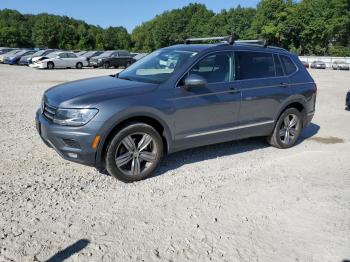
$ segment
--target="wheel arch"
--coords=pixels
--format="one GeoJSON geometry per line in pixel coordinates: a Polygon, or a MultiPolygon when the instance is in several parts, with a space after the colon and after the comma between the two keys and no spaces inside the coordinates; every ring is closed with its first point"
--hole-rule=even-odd
{"type": "Polygon", "coordinates": [[[284,111],[289,108],[296,108],[303,116],[303,125],[304,125],[307,114],[306,115],[307,106],[307,102],[305,98],[301,96],[299,96],[289,99],[283,103],[275,118],[275,122],[277,122],[279,118],[284,111]]]}
{"type": "Polygon", "coordinates": [[[147,124],[153,127],[160,135],[163,141],[165,153],[169,153],[172,151],[173,145],[172,135],[169,126],[162,120],[158,117],[152,114],[142,113],[135,113],[135,114],[122,118],[116,122],[110,127],[102,138],[99,146],[97,151],[96,160],[96,167],[99,169],[104,168],[104,159],[107,149],[109,143],[117,132],[124,127],[133,122],[139,122],[147,124]]]}

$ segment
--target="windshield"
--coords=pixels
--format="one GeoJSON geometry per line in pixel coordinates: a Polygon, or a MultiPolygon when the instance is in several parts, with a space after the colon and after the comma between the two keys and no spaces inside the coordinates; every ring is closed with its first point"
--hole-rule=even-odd
{"type": "Polygon", "coordinates": [[[117,76],[120,78],[124,78],[130,80],[143,82],[158,83],[162,83],[169,79],[182,65],[197,54],[196,52],[180,50],[159,50],[154,52],[135,63],[126,69],[117,76]]]}
{"type": "Polygon", "coordinates": [[[106,57],[108,57],[116,51],[107,51],[103,53],[98,56],[95,57],[96,59],[106,57]]]}
{"type": "Polygon", "coordinates": [[[53,58],[54,58],[58,56],[60,52],[53,52],[49,54],[44,57],[53,58]]]}
{"type": "Polygon", "coordinates": [[[89,51],[85,53],[80,56],[87,57],[88,57],[94,54],[96,52],[94,51],[89,51]]]}
{"type": "Polygon", "coordinates": [[[21,51],[22,50],[13,50],[7,53],[5,54],[8,55],[13,55],[21,51]]]}
{"type": "Polygon", "coordinates": [[[48,50],[40,50],[36,52],[32,55],[35,56],[40,56],[46,52],[48,50]]]}

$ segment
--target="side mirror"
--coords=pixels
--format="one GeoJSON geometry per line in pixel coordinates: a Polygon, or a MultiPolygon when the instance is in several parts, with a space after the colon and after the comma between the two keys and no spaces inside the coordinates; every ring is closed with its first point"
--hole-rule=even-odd
{"type": "Polygon", "coordinates": [[[199,75],[195,74],[192,74],[187,77],[186,78],[184,82],[185,85],[184,86],[186,90],[191,90],[193,88],[199,88],[206,87],[208,83],[207,83],[206,79],[199,75]]]}

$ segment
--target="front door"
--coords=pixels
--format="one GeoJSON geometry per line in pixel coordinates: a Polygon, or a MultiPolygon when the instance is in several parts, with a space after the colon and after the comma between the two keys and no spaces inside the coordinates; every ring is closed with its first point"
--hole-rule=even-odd
{"type": "Polygon", "coordinates": [[[233,71],[233,52],[217,52],[206,57],[196,64],[180,82],[174,90],[172,101],[174,110],[175,133],[176,149],[181,149],[232,140],[235,136],[235,127],[238,123],[238,119],[241,97],[241,92],[232,89],[233,71]],[[193,88],[189,91],[183,87],[184,83],[184,78],[192,74],[196,74],[205,78],[208,83],[206,87],[193,88]]]}

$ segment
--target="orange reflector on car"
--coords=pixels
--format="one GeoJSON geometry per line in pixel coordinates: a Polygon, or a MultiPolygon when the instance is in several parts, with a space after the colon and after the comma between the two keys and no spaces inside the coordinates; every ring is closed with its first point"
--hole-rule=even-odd
{"type": "Polygon", "coordinates": [[[98,134],[96,137],[95,135],[95,137],[92,144],[92,148],[95,150],[96,150],[101,138],[98,134]]]}

